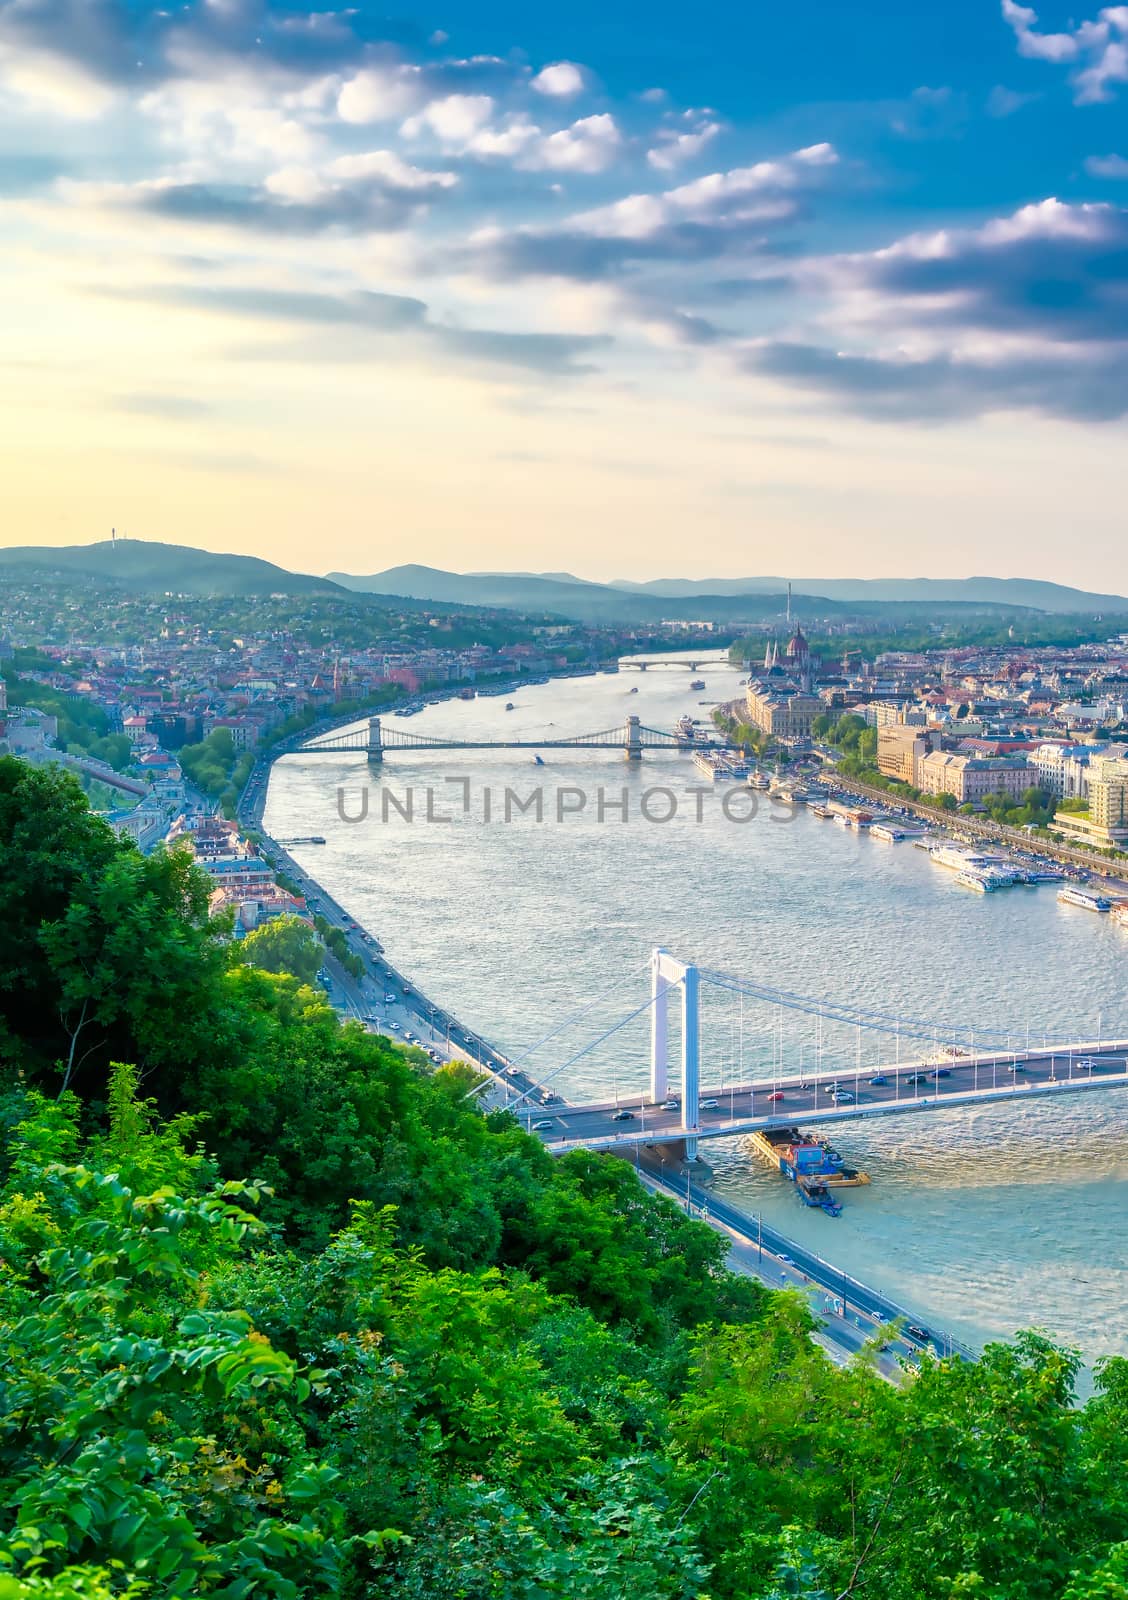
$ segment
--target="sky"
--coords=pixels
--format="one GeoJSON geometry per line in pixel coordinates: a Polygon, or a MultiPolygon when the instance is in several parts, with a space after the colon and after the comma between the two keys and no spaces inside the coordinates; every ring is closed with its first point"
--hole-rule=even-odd
{"type": "Polygon", "coordinates": [[[1128,4],[1079,11],[988,0],[775,3],[574,0],[567,8],[450,0],[388,16],[365,3],[334,11],[263,0],[0,0],[0,543],[73,544],[118,533],[259,555],[299,570],[371,573],[409,560],[460,570],[570,571],[586,577],[1025,575],[1128,593],[1128,4]]]}

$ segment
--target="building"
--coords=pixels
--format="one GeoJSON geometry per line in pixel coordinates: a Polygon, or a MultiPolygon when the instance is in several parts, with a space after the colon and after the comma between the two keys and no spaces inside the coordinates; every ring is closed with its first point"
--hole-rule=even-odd
{"type": "Polygon", "coordinates": [[[977,803],[989,795],[1001,793],[1016,800],[1031,786],[1036,774],[1023,757],[979,757],[937,750],[923,756],[917,764],[917,787],[925,794],[952,794],[958,804],[977,803]]]}
{"type": "Polygon", "coordinates": [[[810,738],[814,719],[825,712],[825,708],[820,698],[812,694],[802,692],[785,678],[773,683],[770,679],[750,680],[746,692],[746,708],[749,722],[767,735],[785,740],[810,738]]]}
{"type": "Polygon", "coordinates": [[[1086,798],[1088,792],[1090,760],[1099,747],[1053,743],[1044,743],[1035,749],[1031,757],[1032,765],[1036,768],[1038,786],[1054,797],[1060,799],[1086,798]]]}
{"type": "Polygon", "coordinates": [[[899,723],[878,726],[877,766],[880,772],[886,776],[919,788],[918,774],[919,764],[932,750],[932,737],[928,730],[899,723]]]}

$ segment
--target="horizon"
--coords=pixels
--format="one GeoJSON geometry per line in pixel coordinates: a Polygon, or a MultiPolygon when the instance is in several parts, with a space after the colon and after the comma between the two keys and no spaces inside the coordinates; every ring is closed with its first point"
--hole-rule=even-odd
{"type": "MultiPolygon", "coordinates": [[[[165,545],[217,556],[245,556],[269,561],[296,576],[321,578],[332,582],[334,572],[352,578],[374,576],[388,570],[409,566],[464,577],[524,577],[602,586],[673,581],[732,583],[779,581],[781,596],[790,584],[859,582],[898,583],[1043,582],[1065,588],[1116,595],[1116,589],[1088,591],[1085,586],[1066,577],[1040,577],[1028,572],[994,573],[983,571],[957,574],[888,572],[862,578],[857,574],[821,572],[812,574],[794,573],[787,575],[765,572],[702,573],[658,571],[644,577],[617,575],[603,578],[556,569],[477,567],[445,568],[424,560],[397,561],[370,573],[335,567],[320,569],[287,564],[254,549],[219,549],[179,540],[169,540],[113,530],[110,538],[44,543],[43,548],[78,549],[125,543],[165,545]]],[[[0,541],[0,549],[23,548],[22,541],[0,541]]],[[[809,599],[819,596],[803,591],[809,599]]]]}
{"type": "Polygon", "coordinates": [[[1128,591],[1128,553],[1119,510],[1128,403],[1128,137],[1128,11],[956,0],[940,16],[871,0],[862,6],[674,12],[578,5],[565,20],[494,1],[414,10],[392,25],[372,5],[314,13],[289,0],[195,0],[178,10],[107,0],[80,26],[52,0],[0,0],[0,179],[8,224],[6,402],[5,543],[67,545],[123,521],[164,543],[210,544],[304,570],[314,541],[327,569],[367,574],[418,557],[445,571],[523,571],[567,565],[602,581],[779,570],[875,576],[1019,570],[1032,579],[1128,591]],[[1086,575],[1064,576],[1082,550],[1086,575]]]}

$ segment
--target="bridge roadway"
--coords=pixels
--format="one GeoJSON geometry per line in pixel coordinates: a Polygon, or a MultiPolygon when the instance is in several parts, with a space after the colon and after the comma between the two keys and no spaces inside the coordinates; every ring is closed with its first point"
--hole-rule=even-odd
{"type": "Polygon", "coordinates": [[[603,1149],[676,1142],[695,1132],[698,1139],[735,1136],[779,1126],[828,1125],[878,1115],[917,1113],[961,1105],[1036,1099],[1128,1085],[1128,1041],[1107,1042],[950,1056],[942,1054],[862,1071],[781,1076],[701,1092],[698,1128],[684,1127],[678,1090],[672,1090],[668,1109],[637,1095],[591,1104],[545,1103],[531,1095],[518,1111],[523,1124],[539,1134],[549,1148],[559,1152],[573,1148],[603,1149]],[[837,1084],[853,1098],[840,1103],[828,1091],[837,1084]],[[938,1069],[947,1075],[937,1078],[930,1075],[938,1069]],[[614,1120],[624,1110],[631,1118],[614,1120]]]}

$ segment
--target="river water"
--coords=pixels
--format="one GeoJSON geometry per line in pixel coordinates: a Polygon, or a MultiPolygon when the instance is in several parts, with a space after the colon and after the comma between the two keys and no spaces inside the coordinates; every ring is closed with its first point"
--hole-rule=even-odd
{"type": "MultiPolygon", "coordinates": [[[[904,1017],[939,1019],[1003,1039],[1128,1037],[1128,929],[1057,903],[1054,885],[975,896],[908,842],[892,846],[765,800],[747,822],[745,792],[722,809],[723,784],[699,796],[685,792],[704,783],[687,754],[660,751],[631,766],[615,750],[523,751],[394,752],[374,774],[360,755],[283,757],[273,768],[264,821],[275,836],[322,834],[328,842],[292,852],[422,990],[513,1057],[560,1027],[528,1060],[570,1098],[611,1097],[646,1082],[649,1020],[645,1010],[592,1049],[592,1042],[648,1000],[648,954],[657,943],[707,968],[904,1017]]],[[[974,1345],[1037,1325],[1095,1357],[1128,1351],[1125,1223],[1128,1218],[1128,1096],[1112,1090],[1038,1105],[991,1106],[844,1124],[834,1140],[850,1162],[870,1172],[871,1187],[846,1191],[840,1219],[805,1209],[785,1181],[735,1141],[704,1144],[719,1192],[974,1345]]],[[[659,730],[739,693],[735,670],[703,666],[704,692],[689,689],[690,672],[671,668],[557,681],[494,697],[444,703],[386,723],[409,732],[474,739],[549,739],[621,726],[631,711],[659,730]]],[[[909,1041],[847,1032],[706,986],[703,992],[702,1083],[712,1085],[807,1064],[865,1070],[914,1050],[909,1041]]]]}

